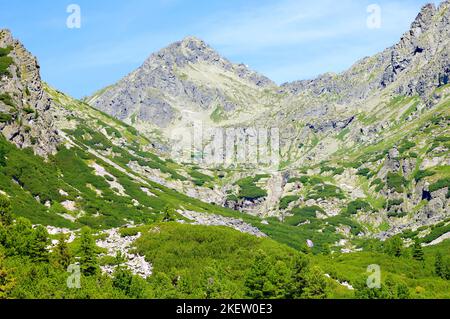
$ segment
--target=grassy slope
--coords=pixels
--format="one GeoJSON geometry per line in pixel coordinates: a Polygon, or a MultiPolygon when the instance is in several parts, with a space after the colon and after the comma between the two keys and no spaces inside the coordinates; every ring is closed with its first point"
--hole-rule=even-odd
{"type": "MultiPolygon", "coordinates": [[[[447,256],[450,249],[450,239],[438,245],[424,248],[425,262],[416,261],[410,257],[393,257],[382,253],[365,251],[355,253],[324,256],[315,256],[313,261],[334,278],[342,282],[346,281],[353,285],[366,280],[369,273],[366,272],[368,266],[374,264],[379,265],[381,269],[381,279],[383,283],[387,276],[404,283],[408,286],[412,298],[450,298],[450,282],[437,277],[434,273],[434,264],[436,252],[441,252],[443,256],[447,256]]],[[[352,294],[344,290],[335,290],[335,298],[343,298],[352,297],[352,294]]]]}

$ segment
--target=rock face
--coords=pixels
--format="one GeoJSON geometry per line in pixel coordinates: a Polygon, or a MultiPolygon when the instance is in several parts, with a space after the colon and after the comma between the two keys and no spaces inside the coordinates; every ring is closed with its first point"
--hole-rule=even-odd
{"type": "Polygon", "coordinates": [[[266,237],[267,235],[263,233],[257,228],[253,226],[246,223],[239,219],[231,218],[218,215],[201,213],[190,211],[178,211],[182,216],[195,222],[193,223],[198,225],[215,226],[223,226],[232,228],[239,231],[243,233],[247,233],[259,237],[266,237]]]}
{"type": "Polygon", "coordinates": [[[0,30],[0,47],[9,51],[8,55],[12,60],[5,74],[0,75],[0,110],[3,120],[0,121],[0,131],[7,139],[15,144],[20,148],[32,147],[36,154],[44,156],[55,152],[57,144],[59,143],[59,136],[52,122],[52,114],[51,110],[52,102],[44,90],[39,71],[40,68],[36,60],[23,46],[20,42],[14,39],[8,30],[0,30]]]}
{"type": "MultiPolygon", "coordinates": [[[[133,243],[142,235],[139,233],[135,236],[122,237],[117,229],[111,229],[103,232],[107,235],[106,239],[97,241],[96,243],[99,247],[107,249],[106,255],[112,257],[116,257],[118,252],[126,259],[124,265],[129,268],[132,273],[141,277],[144,278],[151,276],[152,272],[152,265],[146,261],[144,257],[131,252],[133,243]]],[[[110,275],[114,273],[116,266],[107,265],[102,267],[102,271],[110,275]]]]}

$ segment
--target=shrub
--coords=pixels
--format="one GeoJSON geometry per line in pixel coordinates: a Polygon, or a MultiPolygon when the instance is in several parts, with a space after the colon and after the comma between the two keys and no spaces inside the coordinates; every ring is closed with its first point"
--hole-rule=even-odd
{"type": "Polygon", "coordinates": [[[362,168],[358,170],[357,175],[362,176],[369,177],[370,174],[371,176],[371,171],[367,168],[362,168]]]}
{"type": "Polygon", "coordinates": [[[12,107],[15,108],[16,106],[11,96],[7,93],[2,93],[4,94],[0,94],[0,101],[7,105],[12,107]]]}
{"type": "Polygon", "coordinates": [[[195,170],[191,170],[189,173],[189,175],[193,178],[193,182],[198,186],[202,186],[206,183],[214,180],[213,179],[211,176],[202,173],[195,170]]]}
{"type": "Polygon", "coordinates": [[[449,232],[450,232],[450,224],[447,225],[443,224],[437,224],[433,226],[430,233],[421,239],[421,242],[428,243],[432,241],[449,232]]]}
{"type": "Polygon", "coordinates": [[[419,170],[414,174],[414,178],[416,181],[417,182],[421,180],[426,177],[433,176],[435,173],[428,170],[419,170]]]}
{"type": "Polygon", "coordinates": [[[0,48],[0,76],[6,75],[10,76],[10,72],[8,70],[9,66],[13,63],[13,59],[7,55],[11,52],[12,48],[13,47],[8,47],[6,48],[0,48]]]}
{"type": "Polygon", "coordinates": [[[240,180],[235,183],[240,187],[240,190],[238,196],[240,198],[244,198],[249,200],[253,200],[267,196],[267,192],[261,188],[255,185],[255,182],[264,177],[266,176],[264,175],[258,175],[255,177],[247,177],[240,180]]]}
{"type": "Polygon", "coordinates": [[[25,107],[24,109],[23,107],[23,112],[27,113],[25,114],[30,114],[35,113],[35,110],[33,108],[29,107],[25,107]]]}
{"type": "Polygon", "coordinates": [[[367,211],[371,209],[371,205],[367,202],[363,200],[359,199],[358,199],[349,203],[346,210],[346,213],[352,215],[352,214],[356,214],[359,211],[367,211]]]}
{"type": "Polygon", "coordinates": [[[333,185],[327,184],[322,184],[320,185],[316,185],[308,194],[308,199],[322,199],[333,198],[344,199],[345,197],[344,193],[343,192],[340,188],[333,185]]]}
{"type": "Polygon", "coordinates": [[[290,203],[298,200],[299,198],[299,196],[295,195],[284,196],[280,201],[279,208],[282,209],[287,209],[290,203]]]}
{"type": "Polygon", "coordinates": [[[399,193],[403,192],[405,186],[407,185],[407,181],[404,177],[400,175],[395,173],[389,172],[387,176],[387,184],[390,189],[394,189],[395,191],[399,193]]]}
{"type": "Polygon", "coordinates": [[[450,140],[450,136],[438,136],[440,137],[436,137],[435,140],[435,141],[440,143],[441,141],[442,143],[449,142],[450,140]]]}
{"type": "Polygon", "coordinates": [[[11,121],[12,119],[12,115],[0,112],[0,123],[6,123],[11,121]]]}
{"type": "Polygon", "coordinates": [[[442,189],[448,187],[450,188],[450,178],[443,178],[445,179],[441,179],[431,185],[430,184],[429,191],[431,192],[438,191],[436,190],[442,189]]]}
{"type": "Polygon", "coordinates": [[[385,208],[389,211],[392,207],[399,206],[402,204],[403,204],[404,200],[401,198],[399,199],[395,199],[387,200],[385,204],[385,208]]]}
{"type": "Polygon", "coordinates": [[[406,152],[407,151],[416,146],[416,143],[409,141],[407,141],[403,143],[398,149],[399,152],[402,153],[406,152]]]}
{"type": "Polygon", "coordinates": [[[322,208],[318,206],[306,206],[304,207],[299,208],[301,207],[294,208],[290,213],[294,215],[289,217],[288,217],[283,221],[287,224],[294,226],[296,226],[304,222],[309,219],[314,218],[316,218],[316,214],[319,212],[324,212],[322,208]]]}

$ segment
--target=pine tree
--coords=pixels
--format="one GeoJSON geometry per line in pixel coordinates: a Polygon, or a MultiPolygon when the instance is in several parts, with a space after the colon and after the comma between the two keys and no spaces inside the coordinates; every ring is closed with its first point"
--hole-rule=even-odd
{"type": "Polygon", "coordinates": [[[92,236],[91,232],[89,228],[83,228],[81,232],[80,245],[80,267],[84,275],[89,276],[95,275],[99,272],[99,267],[97,258],[96,247],[95,242],[92,236]]]}
{"type": "Polygon", "coordinates": [[[444,262],[443,257],[441,252],[437,252],[435,258],[435,271],[436,275],[444,279],[449,279],[450,275],[450,274],[448,271],[448,265],[447,268],[444,262]]]}
{"type": "Polygon", "coordinates": [[[270,298],[274,289],[272,282],[270,280],[271,264],[267,256],[262,250],[257,252],[253,265],[248,274],[245,281],[246,293],[247,296],[253,299],[263,299],[270,298]]]}
{"type": "Polygon", "coordinates": [[[399,257],[403,255],[403,241],[399,236],[395,236],[385,241],[384,245],[385,249],[385,252],[389,255],[396,257],[399,257]]]}
{"type": "Polygon", "coordinates": [[[66,235],[64,234],[60,234],[60,237],[58,243],[54,249],[56,264],[63,269],[67,269],[70,264],[71,264],[72,260],[72,256],[69,249],[66,239],[66,235]]]}
{"type": "Polygon", "coordinates": [[[51,244],[46,228],[42,226],[37,226],[33,233],[30,250],[30,255],[35,261],[40,262],[47,262],[49,259],[49,253],[47,247],[51,244]]]}
{"type": "Polygon", "coordinates": [[[12,276],[11,274],[6,268],[4,264],[4,256],[2,252],[0,252],[0,299],[4,299],[8,297],[8,293],[15,287],[15,280],[12,276]]]}
{"type": "Polygon", "coordinates": [[[297,255],[294,260],[292,268],[291,277],[291,282],[290,286],[288,290],[287,298],[293,299],[297,299],[302,298],[302,295],[306,286],[305,278],[305,274],[308,268],[309,263],[307,259],[301,255],[297,255]]]}
{"type": "Polygon", "coordinates": [[[13,221],[13,219],[10,202],[8,198],[4,196],[0,195],[0,224],[6,227],[11,225],[13,221]]]}
{"type": "Polygon", "coordinates": [[[424,261],[424,253],[421,245],[419,241],[416,240],[413,247],[413,258],[419,261],[424,261]]]}
{"type": "Polygon", "coordinates": [[[132,287],[133,279],[133,275],[130,270],[126,268],[121,266],[117,266],[113,275],[113,287],[118,289],[120,290],[127,295],[130,295],[132,287]]]}
{"type": "Polygon", "coordinates": [[[308,299],[326,299],[328,295],[329,291],[328,282],[327,284],[326,278],[320,269],[316,265],[309,270],[309,271],[305,272],[304,281],[305,285],[303,289],[303,293],[301,294],[301,298],[308,299]]]}

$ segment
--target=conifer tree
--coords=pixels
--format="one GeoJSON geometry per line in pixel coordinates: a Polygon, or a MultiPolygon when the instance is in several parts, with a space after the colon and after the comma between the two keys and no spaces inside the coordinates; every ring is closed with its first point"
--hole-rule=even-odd
{"type": "Polygon", "coordinates": [[[308,299],[323,299],[327,298],[329,291],[328,282],[327,284],[326,278],[322,272],[318,267],[314,266],[305,273],[304,277],[304,281],[305,285],[303,289],[303,293],[301,294],[301,298],[308,299]]]}
{"type": "Polygon", "coordinates": [[[67,269],[70,264],[71,264],[72,260],[72,256],[69,249],[66,239],[66,235],[64,234],[60,234],[60,239],[59,237],[58,243],[54,249],[54,253],[56,258],[56,264],[63,269],[67,269]]]}
{"type": "Polygon", "coordinates": [[[410,293],[409,289],[407,285],[403,283],[399,283],[397,286],[397,292],[396,290],[397,299],[410,299],[411,296],[410,293]]]}
{"type": "Polygon", "coordinates": [[[297,299],[302,298],[303,293],[306,285],[305,278],[305,274],[308,268],[309,263],[307,259],[301,255],[297,255],[293,261],[291,279],[291,283],[288,291],[287,298],[297,299]]]}
{"type": "Polygon", "coordinates": [[[270,298],[272,292],[274,288],[270,280],[271,264],[266,254],[262,251],[258,251],[256,255],[254,263],[247,276],[245,281],[246,293],[247,296],[253,299],[257,299],[270,298]]]}
{"type": "Polygon", "coordinates": [[[6,227],[11,225],[13,221],[13,219],[10,202],[8,198],[4,196],[0,195],[0,224],[6,227]]]}
{"type": "Polygon", "coordinates": [[[5,159],[6,153],[6,149],[5,151],[4,147],[0,146],[0,167],[2,166],[6,166],[6,157],[5,159]]]}
{"type": "Polygon", "coordinates": [[[4,264],[4,256],[2,252],[0,250],[0,299],[4,299],[8,297],[8,293],[15,287],[15,280],[12,276],[10,272],[6,268],[4,264]]]}
{"type": "Polygon", "coordinates": [[[30,255],[35,261],[40,262],[47,262],[49,259],[49,253],[47,247],[51,244],[46,228],[42,226],[37,226],[33,233],[30,248],[30,255]]]}
{"type": "Polygon", "coordinates": [[[90,228],[84,227],[81,232],[80,245],[80,267],[84,275],[89,276],[95,275],[99,272],[99,267],[97,258],[96,247],[95,242],[92,236],[90,228]]]}
{"type": "Polygon", "coordinates": [[[385,241],[384,245],[385,247],[385,251],[387,254],[395,257],[399,257],[403,255],[403,241],[399,236],[395,236],[385,241]]]}
{"type": "Polygon", "coordinates": [[[174,216],[175,215],[174,212],[173,208],[171,208],[168,204],[166,207],[165,205],[162,221],[165,222],[169,222],[174,221],[176,220],[174,216]]]}
{"type": "Polygon", "coordinates": [[[413,247],[413,258],[419,261],[424,261],[424,253],[421,245],[419,241],[416,240],[413,247]]]}
{"type": "Polygon", "coordinates": [[[436,254],[435,261],[435,274],[443,279],[450,279],[450,266],[447,264],[446,264],[444,260],[441,252],[437,252],[436,254]]]}

